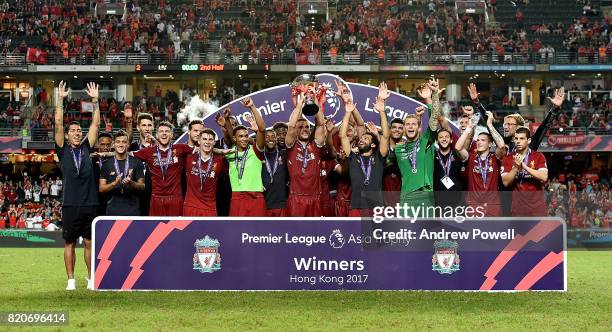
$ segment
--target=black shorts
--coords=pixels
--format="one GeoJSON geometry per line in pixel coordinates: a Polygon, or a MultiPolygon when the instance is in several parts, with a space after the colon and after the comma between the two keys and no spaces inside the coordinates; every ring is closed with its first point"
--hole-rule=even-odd
{"type": "Polygon", "coordinates": [[[76,242],[79,237],[83,237],[85,239],[91,239],[91,225],[93,220],[98,214],[98,206],[66,206],[62,208],[63,233],[62,235],[64,240],[68,243],[76,242]]]}

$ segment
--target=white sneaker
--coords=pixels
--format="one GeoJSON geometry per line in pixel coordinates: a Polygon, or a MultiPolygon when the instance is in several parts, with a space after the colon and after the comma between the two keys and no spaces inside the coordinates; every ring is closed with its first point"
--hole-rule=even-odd
{"type": "Polygon", "coordinates": [[[87,282],[87,289],[90,290],[94,290],[94,285],[93,280],[86,278],[87,282]]]}
{"type": "Polygon", "coordinates": [[[76,290],[76,284],[75,279],[68,279],[66,290],[76,290]]]}

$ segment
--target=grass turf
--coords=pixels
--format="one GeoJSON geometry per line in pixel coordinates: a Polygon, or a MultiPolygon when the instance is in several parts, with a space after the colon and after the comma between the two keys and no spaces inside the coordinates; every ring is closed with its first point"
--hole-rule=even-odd
{"type": "MultiPolygon", "coordinates": [[[[41,311],[64,310],[69,312],[69,329],[111,330],[261,330],[439,330],[498,329],[505,330],[610,330],[612,323],[612,252],[569,251],[568,293],[453,293],[431,292],[195,292],[137,292],[131,293],[109,292],[92,292],[85,290],[85,270],[80,249],[77,264],[77,292],[66,292],[62,249],[3,249],[0,253],[0,311],[31,310],[41,311]]],[[[36,327],[47,330],[51,327],[36,327]]],[[[57,330],[67,327],[50,328],[57,330]]]]}

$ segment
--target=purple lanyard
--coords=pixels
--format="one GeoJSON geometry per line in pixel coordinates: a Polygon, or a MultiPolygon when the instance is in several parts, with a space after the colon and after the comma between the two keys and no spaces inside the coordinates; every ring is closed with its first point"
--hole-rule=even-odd
{"type": "Polygon", "coordinates": [[[307,146],[308,148],[308,142],[306,145],[302,145],[301,141],[299,144],[302,146],[303,150],[302,157],[303,155],[302,166],[302,174],[303,172],[304,174],[308,164],[308,151],[307,146]]]}
{"type": "Polygon", "coordinates": [[[199,151],[197,153],[198,162],[197,163],[198,170],[198,174],[200,181],[200,191],[204,190],[203,189],[203,186],[206,180],[210,174],[212,169],[213,163],[213,156],[210,157],[207,168],[204,174],[204,176],[202,176],[202,157],[199,151]]]}
{"type": "Polygon", "coordinates": [[[370,178],[373,160],[373,156],[369,156],[368,160],[369,160],[367,167],[365,165],[365,161],[363,157],[359,155],[360,161],[360,166],[364,175],[365,178],[363,184],[368,187],[370,178]]]}
{"type": "Polygon", "coordinates": [[[412,173],[417,173],[417,153],[420,146],[420,138],[417,138],[412,150],[410,160],[412,168],[412,173]]]}
{"type": "Polygon", "coordinates": [[[446,162],[443,163],[442,160],[442,155],[438,152],[440,151],[436,151],[437,156],[436,157],[439,163],[442,167],[446,177],[448,177],[450,173],[450,168],[452,160],[452,152],[450,152],[451,156],[450,154],[446,161],[446,162]]]}
{"type": "MultiPolygon", "coordinates": [[[[519,179],[521,183],[522,183],[527,173],[524,169],[521,169],[519,172],[519,179]]],[[[524,158],[523,163],[527,165],[528,165],[530,153],[530,148],[527,148],[527,152],[524,158]]]]}
{"type": "Polygon", "coordinates": [[[80,145],[78,149],[71,148],[71,151],[73,159],[74,164],[76,169],[77,175],[78,176],[80,172],[80,168],[82,161],[82,149],[80,145]],[[74,151],[78,151],[78,153],[76,152],[74,151]]]}
{"type": "Polygon", "coordinates": [[[270,176],[271,181],[269,182],[273,183],[273,177],[277,170],[278,166],[279,151],[278,148],[276,148],[273,167],[271,166],[266,153],[264,151],[264,154],[266,169],[270,176]]]}
{"type": "Polygon", "coordinates": [[[115,158],[117,157],[113,157],[114,162],[114,166],[116,171],[121,178],[124,179],[126,178],[129,172],[129,157],[126,157],[125,162],[124,169],[124,173],[120,172],[120,167],[119,169],[118,160],[115,158]]]}
{"type": "Polygon", "coordinates": [[[173,146],[174,145],[170,144],[166,160],[166,163],[164,163],[163,158],[162,160],[161,155],[159,147],[156,147],[156,157],[159,164],[159,166],[162,172],[162,176],[164,180],[167,172],[167,170],[172,161],[172,154],[173,146]]]}
{"type": "Polygon", "coordinates": [[[236,169],[238,172],[238,179],[241,180],[243,175],[246,164],[247,156],[248,153],[250,148],[250,144],[245,150],[242,155],[240,162],[240,168],[239,166],[238,155],[238,151],[236,148],[235,155],[235,165],[236,169]]]}
{"type": "Polygon", "coordinates": [[[480,155],[477,155],[478,164],[479,170],[480,171],[483,183],[483,185],[486,189],[487,184],[489,165],[489,159],[490,153],[488,153],[484,161],[484,168],[483,170],[482,162],[482,158],[480,158],[480,155]]]}

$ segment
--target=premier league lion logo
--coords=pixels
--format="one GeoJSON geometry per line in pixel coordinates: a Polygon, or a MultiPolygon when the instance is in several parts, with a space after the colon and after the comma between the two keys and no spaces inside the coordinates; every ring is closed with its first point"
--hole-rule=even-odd
{"type": "Polygon", "coordinates": [[[321,86],[325,87],[325,117],[333,119],[337,122],[341,121],[341,115],[338,114],[341,108],[342,104],[341,100],[335,93],[337,88],[334,81],[336,80],[346,84],[352,96],[352,92],[346,83],[339,77],[334,75],[328,74],[320,74],[316,75],[319,80],[321,86]]]}
{"type": "Polygon", "coordinates": [[[336,230],[333,230],[329,237],[329,242],[331,247],[337,249],[338,249],[342,248],[345,243],[345,240],[343,235],[339,229],[334,229],[336,230]]]}
{"type": "Polygon", "coordinates": [[[198,270],[202,273],[211,273],[221,269],[221,257],[219,252],[219,248],[220,244],[218,240],[210,237],[207,235],[203,238],[195,241],[194,245],[196,249],[196,251],[193,257],[193,269],[198,270]]]}
{"type": "Polygon", "coordinates": [[[432,270],[440,273],[441,274],[452,274],[460,269],[459,263],[460,263],[459,255],[457,253],[458,243],[454,241],[443,240],[439,241],[434,241],[434,253],[432,259],[432,270]]]}

